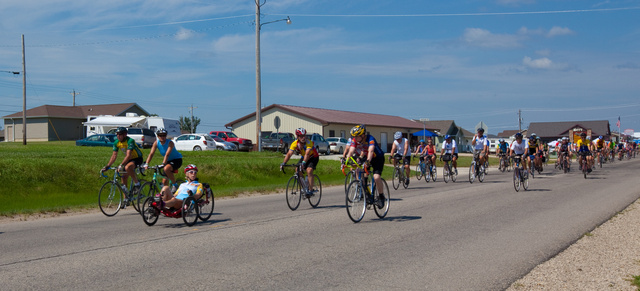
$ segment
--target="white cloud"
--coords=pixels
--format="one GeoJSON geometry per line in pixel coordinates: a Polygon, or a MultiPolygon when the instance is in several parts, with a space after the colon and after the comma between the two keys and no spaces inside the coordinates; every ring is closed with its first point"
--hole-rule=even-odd
{"type": "Polygon", "coordinates": [[[525,56],[522,61],[524,65],[530,68],[539,69],[549,69],[553,66],[553,62],[549,59],[545,57],[538,59],[533,59],[527,56],[525,56]]]}
{"type": "Polygon", "coordinates": [[[180,28],[178,32],[176,34],[175,39],[180,41],[183,40],[187,40],[192,38],[196,36],[197,35],[195,31],[188,29],[184,28],[180,28]]]}
{"type": "Polygon", "coordinates": [[[511,48],[520,46],[519,39],[517,36],[505,34],[494,34],[487,30],[479,28],[467,28],[462,36],[462,40],[468,44],[474,46],[484,47],[491,48],[511,48]]]}
{"type": "Polygon", "coordinates": [[[566,27],[561,27],[555,26],[551,28],[547,35],[548,37],[552,37],[564,35],[569,35],[574,33],[572,30],[566,27]]]}

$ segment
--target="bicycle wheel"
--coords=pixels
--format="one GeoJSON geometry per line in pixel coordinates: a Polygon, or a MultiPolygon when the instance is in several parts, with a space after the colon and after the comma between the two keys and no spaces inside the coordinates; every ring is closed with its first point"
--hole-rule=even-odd
{"type": "Polygon", "coordinates": [[[452,169],[450,170],[451,180],[452,182],[456,182],[457,176],[456,169],[452,169]]]}
{"type": "Polygon", "coordinates": [[[504,159],[502,157],[499,162],[499,169],[502,173],[503,172],[506,170],[506,164],[504,159]]]}
{"type": "Polygon", "coordinates": [[[433,166],[432,164],[431,175],[432,181],[435,182],[437,178],[437,168],[435,164],[433,166]]]}
{"type": "Polygon", "coordinates": [[[408,183],[410,176],[405,174],[405,169],[403,166],[400,171],[402,172],[402,177],[401,175],[402,182],[402,186],[403,184],[404,189],[407,189],[409,184],[408,183]]]}
{"type": "Polygon", "coordinates": [[[469,182],[472,183],[474,182],[475,178],[475,161],[473,161],[470,166],[469,169],[469,182]]]}
{"type": "Polygon", "coordinates": [[[507,172],[510,172],[513,168],[513,164],[511,160],[509,159],[508,158],[506,162],[507,172]]]}
{"type": "Polygon", "coordinates": [[[520,188],[520,177],[519,172],[520,174],[520,169],[516,167],[514,167],[513,181],[516,192],[519,192],[520,188]]]}
{"type": "Polygon", "coordinates": [[[355,173],[353,171],[349,171],[345,177],[345,185],[344,183],[345,192],[346,194],[349,185],[354,179],[355,181],[355,173]]]}
{"type": "Polygon", "coordinates": [[[314,209],[318,206],[322,196],[322,186],[320,178],[315,174],[314,175],[314,183],[313,194],[312,196],[308,198],[309,203],[314,209]]]}
{"type": "Polygon", "coordinates": [[[480,166],[478,177],[478,181],[482,183],[484,180],[486,173],[486,168],[484,166],[480,166]]]}
{"type": "Polygon", "coordinates": [[[443,167],[443,178],[445,183],[448,183],[450,176],[450,169],[448,164],[446,162],[443,167]]]}
{"type": "Polygon", "coordinates": [[[121,207],[122,203],[123,195],[122,190],[116,182],[112,181],[108,181],[104,183],[99,192],[99,205],[100,209],[104,215],[109,216],[113,216],[118,213],[121,207]]]}
{"type": "Polygon", "coordinates": [[[156,184],[152,182],[145,182],[145,183],[141,185],[140,189],[137,196],[134,197],[134,201],[131,203],[135,203],[134,206],[137,204],[137,208],[141,213],[142,209],[142,205],[146,200],[149,197],[155,197],[155,195],[159,193],[159,190],[156,184]]]}
{"type": "Polygon", "coordinates": [[[197,222],[199,208],[194,198],[195,197],[188,197],[183,201],[182,210],[182,216],[183,220],[187,226],[192,226],[197,222]]]}
{"type": "Polygon", "coordinates": [[[422,178],[424,174],[423,171],[423,167],[421,167],[421,163],[420,163],[416,165],[416,167],[415,171],[417,180],[421,180],[421,178],[422,178]]]}
{"type": "Polygon", "coordinates": [[[366,211],[366,200],[364,190],[361,185],[359,180],[353,180],[349,186],[346,195],[346,208],[349,218],[355,223],[361,221],[366,211]]]}
{"type": "Polygon", "coordinates": [[[483,169],[481,168],[485,175],[489,174],[488,173],[488,169],[489,167],[488,156],[487,159],[482,166],[483,168],[483,169]]]}
{"type": "Polygon", "coordinates": [[[198,217],[201,221],[207,221],[212,215],[214,208],[215,203],[212,190],[208,187],[203,190],[203,195],[196,201],[199,209],[197,213],[198,217]]]}
{"type": "Polygon", "coordinates": [[[529,186],[529,176],[527,172],[525,172],[522,178],[522,182],[521,182],[523,190],[528,190],[529,186]]]}
{"type": "Polygon", "coordinates": [[[297,178],[293,175],[289,180],[287,184],[286,195],[287,204],[292,211],[297,209],[300,203],[301,199],[301,195],[303,195],[301,186],[298,182],[297,178]]]}
{"type": "Polygon", "coordinates": [[[148,226],[152,226],[153,225],[157,222],[160,212],[161,211],[156,208],[151,204],[155,201],[153,197],[149,197],[142,203],[141,208],[141,215],[143,219],[143,220],[148,226]]]}
{"type": "Polygon", "coordinates": [[[424,168],[424,173],[423,175],[425,179],[425,182],[429,183],[432,178],[430,167],[431,167],[430,163],[425,163],[424,168]]]}
{"type": "Polygon", "coordinates": [[[387,184],[385,180],[381,178],[383,186],[383,199],[381,204],[379,204],[381,199],[378,189],[376,188],[374,192],[374,210],[376,214],[379,218],[384,218],[387,214],[389,209],[390,199],[390,192],[387,184]]]}
{"type": "Polygon", "coordinates": [[[401,173],[399,169],[400,168],[395,167],[394,170],[392,183],[394,190],[397,190],[399,188],[400,184],[400,183],[404,183],[404,181],[400,182],[401,177],[401,173]]]}

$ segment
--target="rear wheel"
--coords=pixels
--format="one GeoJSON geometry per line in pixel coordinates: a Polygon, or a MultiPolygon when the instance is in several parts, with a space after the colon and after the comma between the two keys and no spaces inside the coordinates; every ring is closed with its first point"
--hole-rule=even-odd
{"type": "Polygon", "coordinates": [[[352,221],[356,223],[362,220],[366,210],[366,200],[364,190],[361,186],[359,180],[354,180],[349,186],[346,195],[346,209],[349,217],[352,221]]]}
{"type": "Polygon", "coordinates": [[[152,226],[153,225],[157,222],[160,212],[161,211],[156,208],[151,204],[155,201],[153,197],[148,197],[141,205],[141,213],[143,220],[148,226],[152,226]]]}
{"type": "Polygon", "coordinates": [[[297,179],[294,175],[289,180],[287,186],[286,192],[286,196],[287,204],[292,211],[297,209],[300,203],[301,199],[302,192],[302,188],[297,179]]]}
{"type": "Polygon", "coordinates": [[[107,216],[113,216],[118,213],[121,207],[122,203],[122,196],[123,198],[122,189],[118,185],[118,184],[112,181],[107,181],[109,182],[104,183],[99,192],[99,206],[101,211],[107,216]]]}
{"type": "Polygon", "coordinates": [[[204,189],[203,194],[200,198],[196,200],[199,210],[197,213],[198,217],[201,221],[207,221],[212,215],[214,208],[214,199],[212,189],[208,187],[204,189]]]}
{"type": "Polygon", "coordinates": [[[314,182],[313,195],[307,199],[312,207],[315,208],[318,206],[322,196],[322,186],[320,178],[316,175],[314,173],[314,182]]]}
{"type": "Polygon", "coordinates": [[[151,182],[147,182],[143,184],[142,185],[137,196],[137,199],[134,199],[133,203],[137,203],[137,209],[142,210],[142,205],[146,200],[149,197],[155,197],[155,195],[159,193],[158,187],[157,187],[155,183],[151,182]]]}
{"type": "Polygon", "coordinates": [[[194,197],[188,197],[183,201],[182,212],[182,216],[183,220],[187,226],[192,226],[196,223],[198,216],[198,211],[199,209],[194,197]]]}
{"type": "Polygon", "coordinates": [[[423,168],[421,163],[418,163],[416,166],[415,171],[417,180],[421,180],[421,179],[423,176],[423,168]]]}
{"type": "Polygon", "coordinates": [[[405,181],[400,181],[401,177],[401,173],[399,169],[399,168],[395,167],[394,170],[393,176],[392,183],[394,190],[397,190],[402,182],[403,184],[404,182],[405,181]]]}
{"type": "Polygon", "coordinates": [[[451,169],[450,172],[452,182],[456,182],[457,176],[456,169],[451,169]]]}
{"type": "Polygon", "coordinates": [[[520,189],[520,169],[518,168],[514,168],[513,178],[514,188],[516,191],[517,193],[520,189]]]}
{"type": "Polygon", "coordinates": [[[389,209],[390,197],[390,192],[387,184],[385,180],[381,178],[382,179],[383,189],[383,197],[380,197],[379,190],[376,188],[374,192],[374,210],[376,214],[379,218],[384,218],[387,214],[389,209]],[[380,204],[379,205],[381,199],[382,203],[380,204]],[[378,207],[381,205],[383,207],[378,207]]]}

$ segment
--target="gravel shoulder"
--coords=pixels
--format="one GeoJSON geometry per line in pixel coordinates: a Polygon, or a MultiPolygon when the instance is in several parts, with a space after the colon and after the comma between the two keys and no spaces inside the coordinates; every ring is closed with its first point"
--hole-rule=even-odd
{"type": "Polygon", "coordinates": [[[640,290],[639,288],[630,284],[634,276],[640,276],[640,200],[638,200],[614,217],[580,239],[561,253],[534,268],[529,274],[513,283],[507,290],[515,291],[530,290],[640,290]]]}

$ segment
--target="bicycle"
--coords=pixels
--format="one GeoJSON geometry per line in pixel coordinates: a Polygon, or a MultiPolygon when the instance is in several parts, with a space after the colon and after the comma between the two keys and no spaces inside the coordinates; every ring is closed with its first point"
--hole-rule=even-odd
{"type": "Polygon", "coordinates": [[[341,166],[341,170],[342,172],[345,176],[345,185],[344,183],[345,192],[346,194],[349,185],[355,178],[355,171],[357,167],[357,163],[355,159],[353,157],[349,157],[347,160],[342,162],[341,166]],[[351,168],[348,172],[344,172],[346,168],[351,168]]]}
{"type": "MultiPolygon", "coordinates": [[[[381,178],[384,186],[384,192],[386,196],[380,196],[374,181],[371,182],[372,186],[370,191],[369,184],[366,180],[365,182],[364,174],[369,174],[369,170],[359,165],[356,169],[356,179],[351,182],[346,193],[346,208],[349,218],[355,223],[361,221],[365,214],[368,208],[373,208],[377,216],[382,219],[387,215],[389,209],[390,199],[390,193],[387,182],[381,178]]],[[[370,180],[374,180],[372,176],[370,180]]]]}
{"type": "Polygon", "coordinates": [[[565,152],[561,152],[558,156],[558,158],[556,162],[556,167],[558,170],[562,170],[565,173],[569,172],[570,168],[569,167],[569,162],[567,161],[568,157],[568,154],[565,152]]]}
{"type": "Polygon", "coordinates": [[[449,180],[450,178],[453,182],[455,182],[457,178],[457,174],[454,169],[451,168],[452,154],[444,154],[441,158],[441,159],[444,163],[443,168],[443,179],[447,184],[449,180]]]}
{"type": "Polygon", "coordinates": [[[160,194],[147,198],[142,205],[141,210],[141,214],[144,222],[149,226],[155,225],[161,213],[166,217],[181,218],[187,226],[193,226],[199,218],[202,221],[207,221],[213,213],[214,205],[213,193],[209,184],[203,182],[203,194],[199,196],[199,197],[188,190],[189,196],[184,199],[180,209],[165,209],[163,206],[162,199],[160,194]]]}
{"type": "Polygon", "coordinates": [[[502,153],[500,154],[499,155],[499,171],[504,172],[506,170],[510,171],[509,166],[509,160],[506,155],[507,154],[502,153]]]}
{"type": "Polygon", "coordinates": [[[408,178],[405,175],[405,170],[404,165],[399,161],[402,161],[402,156],[398,154],[396,154],[392,157],[390,157],[390,161],[392,158],[396,160],[396,164],[394,168],[393,178],[392,179],[392,184],[395,191],[399,188],[399,187],[401,183],[406,190],[408,187],[408,183],[406,182],[408,178]]]}
{"type": "MultiPolygon", "coordinates": [[[[136,195],[139,191],[134,191],[134,183],[132,178],[130,182],[129,188],[125,188],[120,182],[121,173],[115,168],[110,167],[104,171],[100,170],[100,175],[104,178],[110,178],[103,172],[114,169],[113,178],[102,185],[99,191],[98,198],[99,207],[103,214],[110,217],[116,215],[121,209],[126,207],[129,203],[133,204],[134,208],[137,212],[140,212],[138,200],[140,196],[136,195]]],[[[142,174],[137,166],[135,171],[142,174]]],[[[140,183],[145,182],[140,179],[140,183]]]]}
{"type": "Polygon", "coordinates": [[[477,177],[480,182],[484,182],[485,172],[485,165],[479,165],[479,155],[474,153],[474,157],[471,163],[469,170],[469,183],[473,183],[476,177],[477,177]]]}
{"type": "Polygon", "coordinates": [[[437,169],[436,165],[432,164],[431,159],[431,155],[425,155],[420,157],[424,158],[422,159],[416,167],[416,176],[419,181],[423,176],[424,176],[427,183],[431,181],[435,182],[437,178],[437,169]]]}
{"type": "MultiPolygon", "coordinates": [[[[148,167],[148,170],[154,172],[151,181],[142,184],[139,192],[138,209],[141,209],[141,206],[148,197],[154,197],[155,194],[159,193],[163,186],[161,179],[168,178],[164,172],[164,166],[162,165],[148,167]]],[[[171,193],[173,193],[177,190],[177,186],[184,182],[181,180],[176,180],[175,183],[173,181],[169,181],[171,188],[171,193]]]]}
{"type": "Polygon", "coordinates": [[[316,208],[321,200],[322,192],[322,187],[321,182],[318,176],[314,173],[314,188],[310,195],[308,189],[308,181],[301,163],[298,163],[290,165],[283,165],[282,172],[286,174],[283,167],[294,167],[296,168],[292,176],[288,181],[286,191],[286,199],[288,207],[293,211],[299,207],[300,203],[303,198],[308,200],[310,205],[314,208],[316,208]]]}
{"type": "Polygon", "coordinates": [[[522,162],[522,158],[521,156],[517,156],[515,157],[514,158],[514,177],[513,175],[514,187],[517,193],[521,189],[521,185],[524,190],[528,190],[529,186],[529,174],[528,170],[524,169],[524,165],[522,162]]]}
{"type": "Polygon", "coordinates": [[[587,178],[587,174],[589,173],[590,167],[588,166],[588,162],[587,155],[585,154],[580,154],[580,168],[582,172],[585,179],[587,178]]]}

